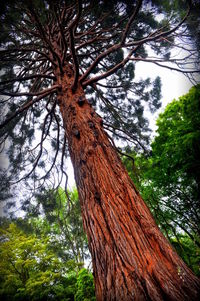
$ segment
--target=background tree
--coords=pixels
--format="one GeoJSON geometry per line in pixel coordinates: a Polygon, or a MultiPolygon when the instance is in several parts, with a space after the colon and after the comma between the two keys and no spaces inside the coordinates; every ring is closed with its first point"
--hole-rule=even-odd
{"type": "Polygon", "coordinates": [[[68,260],[73,259],[77,263],[84,265],[85,260],[89,258],[87,239],[83,227],[80,204],[78,197],[78,193],[75,188],[66,194],[62,188],[60,188],[56,191],[52,190],[42,192],[44,194],[38,194],[36,198],[35,203],[29,206],[29,210],[24,221],[26,225],[28,223],[38,235],[47,235],[51,238],[50,243],[56,253],[64,260],[68,260]]]}
{"type": "MultiPolygon", "coordinates": [[[[33,193],[48,182],[59,185],[66,176],[64,159],[67,151],[66,144],[75,170],[75,177],[80,199],[83,219],[93,260],[96,294],[98,300],[133,300],[153,299],[158,300],[197,300],[198,281],[187,267],[180,259],[159,231],[150,213],[128,176],[119,158],[112,140],[104,129],[108,130],[116,136],[129,140],[141,148],[146,141],[147,122],[143,116],[142,100],[147,102],[151,110],[159,106],[160,82],[158,77],[153,84],[148,79],[142,83],[132,81],[134,74],[134,63],[145,60],[161,65],[168,61],[176,65],[163,67],[181,71],[180,64],[184,61],[184,73],[192,74],[198,71],[190,68],[196,54],[195,50],[189,48],[187,55],[188,69],[183,58],[170,58],[169,48],[175,44],[179,49],[187,50],[181,40],[187,31],[182,25],[191,12],[190,7],[186,10],[183,18],[171,17],[164,13],[160,19],[156,18],[159,5],[143,1],[101,1],[97,8],[94,1],[57,1],[38,1],[10,1],[4,4],[1,19],[3,30],[1,37],[1,54],[2,72],[1,93],[3,97],[1,103],[6,115],[2,119],[1,129],[2,145],[7,141],[10,163],[9,177],[15,177],[16,184],[22,177],[33,193]],[[94,110],[93,97],[97,98],[96,109],[101,109],[101,118],[94,110]],[[31,139],[33,135],[37,136],[40,129],[40,142],[31,139]],[[55,152],[47,152],[50,144],[55,148],[55,152]],[[154,52],[148,56],[149,49],[154,52]],[[54,179],[49,177],[53,173],[54,179]]],[[[23,206],[31,202],[29,195],[23,206]]],[[[23,200],[27,197],[23,191],[23,200]]]]}
{"type": "Polygon", "coordinates": [[[0,245],[1,262],[0,266],[1,270],[1,284],[0,295],[3,300],[48,300],[52,299],[57,300],[64,298],[63,300],[71,300],[75,292],[76,278],[76,271],[75,273],[76,264],[71,262],[66,262],[65,264],[48,248],[48,239],[44,238],[39,239],[33,234],[27,235],[17,228],[15,224],[10,224],[7,229],[1,229],[1,247],[0,245]]]}
{"type": "Polygon", "coordinates": [[[199,170],[200,164],[199,158],[200,150],[199,146],[200,134],[199,128],[200,126],[199,100],[200,92],[200,87],[199,85],[190,89],[189,93],[174,101],[167,106],[164,113],[160,115],[157,121],[158,130],[155,140],[152,144],[152,154],[153,166],[152,179],[155,180],[156,186],[165,187],[163,197],[167,197],[173,206],[174,210],[183,214],[182,219],[182,224],[186,223],[193,232],[199,235],[199,222],[200,214],[199,210],[200,194],[200,174],[199,170]],[[162,173],[162,177],[158,177],[158,168],[162,173]]]}
{"type": "Polygon", "coordinates": [[[8,223],[7,226],[5,222],[1,225],[1,236],[0,251],[1,259],[0,268],[1,272],[0,283],[0,295],[3,300],[69,300],[78,300],[82,301],[87,299],[92,301],[91,296],[95,301],[93,276],[87,269],[83,268],[81,270],[81,265],[74,260],[67,260],[59,255],[52,247],[51,240],[51,233],[44,235],[35,234],[32,228],[32,233],[27,233],[31,230],[29,224],[26,224],[26,233],[17,227],[15,223],[8,223]]]}
{"type": "Polygon", "coordinates": [[[88,273],[88,270],[84,269],[80,270],[78,275],[77,282],[77,290],[75,298],[76,301],[95,301],[96,299],[94,293],[94,284],[93,277],[91,273],[88,273]]]}

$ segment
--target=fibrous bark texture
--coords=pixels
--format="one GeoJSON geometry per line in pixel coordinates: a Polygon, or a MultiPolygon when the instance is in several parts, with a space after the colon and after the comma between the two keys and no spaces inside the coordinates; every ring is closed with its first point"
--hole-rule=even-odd
{"type": "Polygon", "coordinates": [[[133,300],[174,300],[179,301],[192,300],[198,300],[199,284],[198,280],[179,257],[157,227],[151,214],[129,177],[114,147],[110,142],[107,134],[103,129],[101,119],[87,101],[82,88],[79,84],[75,93],[68,88],[73,80],[70,76],[71,71],[67,70],[59,83],[62,87],[58,95],[59,103],[66,131],[71,159],[74,167],[75,177],[81,203],[84,226],[87,233],[93,264],[97,301],[108,300],[124,301],[133,300]]]}

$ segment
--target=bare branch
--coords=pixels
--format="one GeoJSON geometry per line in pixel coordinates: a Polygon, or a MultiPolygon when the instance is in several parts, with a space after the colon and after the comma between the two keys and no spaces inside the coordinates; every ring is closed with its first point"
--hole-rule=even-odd
{"type": "Polygon", "coordinates": [[[75,47],[74,42],[74,34],[76,30],[77,25],[80,19],[82,10],[82,2],[81,0],[77,0],[78,10],[78,12],[75,18],[68,27],[69,32],[69,36],[71,55],[73,60],[74,70],[74,78],[72,86],[72,91],[75,91],[77,86],[79,75],[79,66],[78,59],[77,59],[75,47]]]}
{"type": "Polygon", "coordinates": [[[64,13],[66,12],[66,8],[63,8],[62,16],[59,17],[55,8],[55,4],[53,4],[53,7],[57,21],[58,22],[61,35],[62,43],[63,43],[62,58],[62,66],[64,63],[66,54],[68,46],[67,43],[65,35],[62,24],[62,22],[64,18],[64,13]]]}
{"type": "Polygon", "coordinates": [[[68,29],[72,29],[76,28],[77,25],[80,19],[82,10],[82,0],[77,0],[78,12],[74,20],[71,20],[73,21],[69,24],[68,29]]]}
{"type": "Polygon", "coordinates": [[[57,141],[56,153],[55,153],[53,161],[49,169],[45,174],[44,176],[39,179],[40,180],[44,179],[49,174],[53,168],[56,162],[57,156],[58,156],[60,141],[60,127],[58,119],[54,111],[55,106],[56,102],[55,101],[53,108],[52,113],[56,121],[57,127],[57,136],[56,143],[57,141]]]}
{"type": "Polygon", "coordinates": [[[97,30],[97,26],[98,24],[102,24],[103,21],[109,14],[110,16],[110,12],[106,14],[100,18],[98,18],[95,22],[87,31],[79,33],[76,34],[76,39],[77,37],[80,41],[81,39],[82,38],[86,36],[92,35],[96,35],[97,33],[97,31],[93,31],[93,30],[97,30]]]}
{"type": "Polygon", "coordinates": [[[91,65],[83,75],[81,76],[80,81],[81,82],[83,82],[93,70],[98,64],[100,61],[101,60],[111,53],[119,49],[120,47],[121,49],[121,45],[120,44],[116,44],[110,47],[105,51],[98,56],[97,57],[91,65]]]}
{"type": "Polygon", "coordinates": [[[125,156],[130,159],[131,159],[133,166],[134,166],[135,161],[133,157],[133,156],[130,155],[121,151],[116,145],[112,137],[107,133],[106,133],[111,142],[113,146],[116,150],[117,152],[123,156],[125,156]]]}
{"type": "MultiPolygon", "coordinates": [[[[98,56],[87,70],[81,77],[80,81],[83,83],[83,87],[96,82],[109,76],[118,70],[118,69],[123,67],[131,57],[130,55],[125,59],[117,65],[112,68],[106,72],[100,75],[85,81],[85,80],[88,76],[98,64],[100,61],[111,53],[121,48],[123,45],[127,47],[134,46],[140,46],[145,43],[152,41],[159,40],[159,39],[169,35],[177,30],[184,22],[187,18],[190,12],[191,7],[190,6],[184,18],[173,28],[167,31],[163,32],[159,28],[156,32],[152,33],[147,37],[143,39],[133,42],[125,43],[125,40],[132,22],[136,16],[142,3],[141,2],[143,1],[138,1],[138,3],[134,12],[129,20],[122,36],[122,38],[121,42],[110,47],[105,51],[98,56]]],[[[133,53],[138,49],[136,48],[130,51],[133,53]]]]}
{"type": "Polygon", "coordinates": [[[95,84],[101,87],[109,89],[113,89],[124,88],[126,85],[126,83],[122,83],[121,85],[106,85],[108,84],[105,85],[101,83],[98,82],[95,84]]]}
{"type": "Polygon", "coordinates": [[[4,61],[5,57],[3,56],[9,55],[11,53],[15,53],[16,56],[16,53],[23,53],[30,52],[34,52],[41,55],[41,57],[47,58],[46,59],[46,60],[51,62],[52,64],[52,65],[56,66],[56,64],[51,58],[51,57],[44,52],[36,48],[28,48],[18,47],[14,48],[5,50],[0,50],[0,57],[1,55],[0,61],[4,61]]]}
{"type": "MultiPolygon", "coordinates": [[[[15,184],[16,184],[21,181],[25,179],[31,175],[36,168],[41,157],[43,152],[43,143],[47,136],[49,132],[50,127],[52,122],[52,114],[54,111],[56,105],[56,101],[55,101],[51,109],[52,110],[49,110],[47,115],[46,115],[44,120],[43,125],[42,133],[40,143],[37,145],[40,145],[40,149],[38,153],[37,157],[30,172],[15,182],[15,184]],[[45,135],[45,130],[47,122],[49,115],[50,117],[50,121],[47,130],[46,134],[45,135]]],[[[42,177],[41,179],[43,179],[42,177]]]]}
{"type": "Polygon", "coordinates": [[[48,38],[44,29],[37,14],[34,9],[31,2],[30,3],[28,6],[30,11],[30,21],[32,18],[35,24],[36,24],[41,35],[41,37],[46,43],[49,49],[53,56],[54,57],[57,59],[59,67],[61,73],[63,73],[62,63],[60,58],[56,51],[54,49],[49,39],[48,38]]]}
{"type": "Polygon", "coordinates": [[[146,151],[146,150],[143,144],[139,141],[137,137],[135,136],[130,135],[129,133],[124,130],[120,128],[115,127],[112,125],[108,123],[103,122],[105,123],[103,123],[104,128],[110,131],[114,134],[123,139],[124,139],[128,140],[127,139],[131,142],[135,144],[136,144],[136,142],[140,145],[143,150],[146,151]],[[126,135],[126,136],[121,135],[115,131],[123,132],[122,133],[126,135]]]}

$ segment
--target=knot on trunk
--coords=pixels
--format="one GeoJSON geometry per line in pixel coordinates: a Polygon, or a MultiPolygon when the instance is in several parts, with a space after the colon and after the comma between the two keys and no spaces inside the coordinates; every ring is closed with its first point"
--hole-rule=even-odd
{"type": "Polygon", "coordinates": [[[80,139],[80,132],[77,126],[78,125],[73,125],[72,132],[75,137],[79,139],[80,139]]]}
{"type": "Polygon", "coordinates": [[[79,106],[83,106],[83,105],[85,101],[84,97],[82,96],[81,95],[78,99],[78,104],[79,106]]]}
{"type": "Polygon", "coordinates": [[[89,126],[92,130],[95,126],[93,122],[94,121],[89,120],[88,123],[89,126]]]}
{"type": "Polygon", "coordinates": [[[89,126],[92,130],[95,137],[96,137],[97,139],[99,134],[97,129],[93,121],[91,120],[89,120],[88,123],[89,126]]]}
{"type": "Polygon", "coordinates": [[[78,95],[76,97],[75,95],[75,100],[81,108],[81,105],[82,107],[85,102],[85,100],[84,96],[78,95]]]}
{"type": "Polygon", "coordinates": [[[101,198],[100,194],[96,191],[94,195],[94,198],[96,202],[100,205],[101,203],[101,198]]]}

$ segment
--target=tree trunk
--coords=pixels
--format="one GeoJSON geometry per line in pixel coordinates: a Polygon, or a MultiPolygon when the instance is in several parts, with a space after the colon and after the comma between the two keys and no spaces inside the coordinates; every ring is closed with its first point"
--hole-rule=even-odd
{"type": "Polygon", "coordinates": [[[63,86],[58,93],[58,99],[66,131],[71,159],[74,167],[75,177],[81,204],[84,227],[87,233],[90,251],[92,256],[97,301],[110,300],[124,301],[133,300],[188,300],[193,301],[198,299],[199,284],[198,280],[186,265],[178,256],[156,225],[150,212],[129,177],[116,151],[110,142],[107,135],[102,126],[102,120],[94,111],[85,98],[84,92],[80,84],[74,93],[69,89],[72,79],[68,70],[58,82],[63,86]]]}

